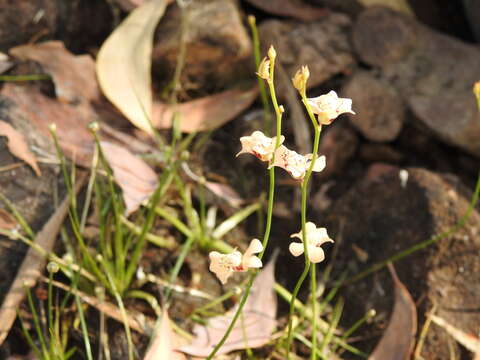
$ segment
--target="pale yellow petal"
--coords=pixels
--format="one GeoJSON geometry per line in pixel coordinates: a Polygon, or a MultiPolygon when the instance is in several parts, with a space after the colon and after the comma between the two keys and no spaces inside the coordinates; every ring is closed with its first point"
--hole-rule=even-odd
{"type": "Polygon", "coordinates": [[[309,260],[313,263],[318,263],[324,260],[325,259],[325,255],[323,250],[322,249],[322,248],[314,246],[309,246],[308,249],[308,254],[309,260]]]}
{"type": "Polygon", "coordinates": [[[296,257],[300,256],[304,251],[304,247],[303,243],[292,242],[289,246],[289,250],[292,255],[296,257]]]}

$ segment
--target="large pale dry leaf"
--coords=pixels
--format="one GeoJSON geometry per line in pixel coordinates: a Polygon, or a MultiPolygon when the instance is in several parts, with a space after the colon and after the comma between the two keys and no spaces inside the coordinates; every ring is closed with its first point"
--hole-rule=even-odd
{"type": "MultiPolygon", "coordinates": [[[[0,308],[0,346],[7,336],[16,317],[16,312],[25,295],[25,287],[30,288],[34,286],[37,280],[41,275],[46,263],[46,258],[38,253],[34,248],[30,247],[7,294],[6,295],[0,308]]],[[[66,197],[37,235],[34,241],[36,245],[47,252],[51,251],[64,220],[68,213],[70,202],[69,203],[70,195],[66,197]]],[[[80,175],[75,185],[74,191],[75,195],[81,189],[85,182],[87,177],[83,175],[80,175]]]]}
{"type": "Polygon", "coordinates": [[[152,195],[156,188],[157,184],[157,177],[154,171],[142,160],[123,147],[109,142],[103,141],[101,145],[103,153],[113,172],[114,178],[117,183],[122,189],[126,208],[125,212],[127,216],[138,209],[142,202],[148,199],[152,195]]]}
{"type": "Polygon", "coordinates": [[[182,360],[187,359],[185,355],[174,350],[179,344],[178,338],[175,335],[172,330],[170,322],[171,321],[166,310],[164,310],[161,317],[159,325],[154,334],[149,348],[143,360],[158,360],[162,359],[175,360],[182,360]]]}
{"type": "Polygon", "coordinates": [[[380,341],[371,355],[368,360],[405,360],[410,359],[411,353],[413,349],[417,326],[417,313],[415,305],[411,296],[406,288],[399,279],[392,264],[388,265],[393,280],[395,291],[395,302],[389,324],[380,341]]]}
{"type": "Polygon", "coordinates": [[[393,10],[403,13],[412,17],[414,17],[415,16],[413,11],[409,5],[407,0],[359,0],[360,3],[365,6],[382,6],[390,8],[393,10]]]}
{"type": "Polygon", "coordinates": [[[152,110],[151,77],[151,61],[152,45],[155,27],[165,11],[166,0],[152,0],[146,2],[132,11],[129,15],[113,32],[102,45],[97,57],[97,75],[102,90],[106,97],[137,127],[151,134],[152,131],[149,118],[152,110]]]}
{"type": "Polygon", "coordinates": [[[433,322],[444,329],[457,341],[470,351],[474,353],[478,358],[480,355],[480,338],[472,334],[468,334],[450,324],[442,318],[433,314],[431,318],[433,322]]]}
{"type": "MultiPolygon", "coordinates": [[[[275,261],[276,255],[272,259],[258,275],[255,280],[249,297],[243,309],[242,314],[236,323],[230,335],[222,347],[218,351],[217,356],[235,350],[247,348],[256,348],[262,346],[270,341],[272,332],[275,330],[276,324],[277,299],[274,291],[275,277],[274,279],[275,261]]],[[[181,351],[194,356],[204,357],[209,355],[215,346],[224,335],[237,309],[237,305],[224,315],[210,319],[207,326],[200,325],[196,324],[193,330],[195,337],[192,343],[178,349],[181,351]]]]}
{"type": "Polygon", "coordinates": [[[1,52],[0,53],[0,74],[1,74],[9,70],[13,65],[13,63],[12,63],[7,55],[1,52]]]}
{"type": "Polygon", "coordinates": [[[159,102],[153,103],[153,109],[152,122],[155,127],[161,129],[167,129],[172,127],[172,120],[174,111],[178,111],[181,117],[180,124],[180,130],[187,133],[210,130],[217,128],[234,118],[251,105],[258,95],[258,88],[256,85],[248,90],[235,89],[227,90],[221,93],[216,94],[184,103],[180,104],[175,108],[169,105],[159,102]]]}
{"type": "Polygon", "coordinates": [[[242,205],[244,201],[236,191],[232,187],[227,184],[218,183],[216,182],[206,181],[204,186],[214,194],[220,198],[223,199],[233,207],[237,208],[242,205]]]}
{"type": "Polygon", "coordinates": [[[327,11],[324,9],[312,6],[300,0],[247,0],[252,5],[270,14],[290,17],[304,21],[314,21],[326,15],[327,11]]]}
{"type": "Polygon", "coordinates": [[[29,148],[25,137],[8,123],[0,120],[0,136],[4,136],[7,137],[8,141],[7,145],[10,152],[18,158],[24,161],[30,165],[35,172],[37,176],[41,176],[41,171],[38,165],[35,157],[29,148]]]}
{"type": "Polygon", "coordinates": [[[44,71],[52,77],[55,87],[55,91],[57,98],[61,101],[69,103],[77,103],[81,101],[91,101],[99,98],[99,89],[96,81],[95,70],[95,64],[90,55],[82,55],[76,56],[70,53],[61,41],[49,41],[43,43],[22,45],[8,50],[11,55],[22,60],[31,60],[40,63],[44,71]]]}

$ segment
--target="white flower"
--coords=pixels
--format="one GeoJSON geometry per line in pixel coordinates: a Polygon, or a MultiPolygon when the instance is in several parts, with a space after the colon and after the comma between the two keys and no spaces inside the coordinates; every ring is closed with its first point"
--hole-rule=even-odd
{"type": "Polygon", "coordinates": [[[326,125],[331,124],[332,121],[337,118],[340,114],[347,113],[355,114],[351,108],[352,104],[352,100],[347,98],[339,98],[335,91],[330,91],[328,94],[322,95],[318,97],[306,99],[311,107],[313,113],[317,114],[319,123],[326,125]]]}
{"type": "MultiPolygon", "coordinates": [[[[259,159],[263,161],[269,161],[272,159],[275,148],[276,142],[276,137],[271,138],[266,136],[260,131],[255,131],[249,136],[244,136],[239,139],[242,145],[242,149],[237,155],[237,156],[244,153],[249,153],[255,156],[259,159]]],[[[280,139],[280,144],[284,142],[284,138],[282,135],[280,139]]]]}
{"type": "MultiPolygon", "coordinates": [[[[313,263],[318,263],[324,260],[325,256],[323,249],[322,250],[321,245],[327,242],[335,242],[331,239],[330,239],[325,228],[317,228],[313,222],[307,222],[305,225],[306,238],[307,242],[309,260],[313,263]]],[[[292,255],[296,257],[304,253],[304,243],[292,242],[289,247],[289,250],[292,255]]],[[[292,233],[291,238],[297,237],[295,238],[303,239],[302,232],[301,230],[299,233],[293,234],[292,233]]]]}
{"type": "MultiPolygon", "coordinates": [[[[277,150],[275,153],[275,158],[273,166],[277,166],[282,168],[289,172],[292,177],[296,179],[303,179],[311,164],[313,155],[312,154],[302,155],[294,151],[289,149],[282,145],[277,150]]],[[[322,155],[316,159],[314,166],[312,171],[318,172],[323,171],[326,165],[326,158],[322,155]]]]}
{"type": "Polygon", "coordinates": [[[261,243],[258,239],[253,239],[243,256],[238,250],[236,250],[229,254],[222,254],[216,251],[210,252],[209,256],[210,260],[210,264],[209,268],[224,285],[230,276],[235,272],[241,272],[248,271],[249,268],[258,268],[262,267],[262,261],[257,256],[253,255],[259,253],[264,249],[261,243]]]}
{"type": "Polygon", "coordinates": [[[270,60],[265,57],[261,62],[259,65],[258,71],[256,74],[261,78],[265,80],[269,80],[270,76],[270,60]]]}

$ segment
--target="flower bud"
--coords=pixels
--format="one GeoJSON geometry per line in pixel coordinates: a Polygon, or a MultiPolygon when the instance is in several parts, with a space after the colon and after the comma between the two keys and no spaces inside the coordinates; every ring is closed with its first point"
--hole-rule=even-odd
{"type": "Polygon", "coordinates": [[[271,61],[274,61],[276,57],[276,51],[273,46],[274,45],[271,45],[268,51],[268,56],[271,61]]]}
{"type": "Polygon", "coordinates": [[[256,74],[261,78],[265,80],[269,80],[270,78],[270,61],[269,59],[265,57],[262,61],[259,66],[258,71],[256,74]]]}
{"type": "Polygon", "coordinates": [[[480,110],[480,81],[479,81],[474,84],[473,91],[476,97],[478,106],[480,110]]]}
{"type": "Polygon", "coordinates": [[[256,24],[256,20],[255,16],[251,15],[248,16],[248,21],[250,25],[250,26],[254,26],[256,24]]]}
{"type": "Polygon", "coordinates": [[[59,270],[59,265],[55,262],[49,262],[47,265],[47,271],[50,273],[57,273],[59,270]]]}
{"type": "Polygon", "coordinates": [[[89,124],[89,129],[94,132],[97,132],[99,130],[99,126],[98,122],[94,121],[89,124]]]}
{"type": "Polygon", "coordinates": [[[306,91],[306,87],[307,81],[310,75],[309,71],[308,66],[302,66],[296,73],[293,79],[292,80],[294,86],[300,93],[304,93],[306,91]]]}

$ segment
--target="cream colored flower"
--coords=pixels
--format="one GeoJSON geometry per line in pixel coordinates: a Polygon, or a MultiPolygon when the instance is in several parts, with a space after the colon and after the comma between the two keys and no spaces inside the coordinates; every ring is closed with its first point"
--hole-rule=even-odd
{"type": "Polygon", "coordinates": [[[318,97],[306,99],[311,107],[313,113],[317,114],[318,120],[320,124],[328,125],[341,114],[348,113],[355,114],[351,108],[352,104],[352,100],[347,98],[339,98],[335,91],[330,91],[328,94],[322,95],[318,97]]]}
{"type": "MultiPolygon", "coordinates": [[[[243,153],[249,153],[255,156],[259,159],[263,161],[269,161],[272,159],[275,148],[276,142],[276,137],[271,138],[266,136],[260,131],[255,131],[249,136],[244,136],[239,139],[242,145],[242,149],[237,155],[237,156],[243,153]]],[[[282,135],[280,139],[280,144],[284,142],[284,138],[282,135]]]]}
{"type": "MultiPolygon", "coordinates": [[[[275,158],[273,166],[277,166],[282,168],[289,172],[292,177],[296,179],[303,179],[311,164],[313,155],[312,154],[302,155],[292,150],[290,150],[286,147],[282,145],[277,150],[275,153],[275,158]]],[[[319,172],[325,169],[326,163],[326,158],[322,155],[316,159],[313,170],[311,171],[319,172]]]]}
{"type": "Polygon", "coordinates": [[[209,256],[210,260],[210,264],[209,268],[224,285],[230,276],[235,272],[243,272],[248,271],[249,268],[258,268],[262,267],[262,261],[257,256],[253,255],[259,253],[264,249],[261,243],[258,239],[253,239],[243,256],[238,250],[236,250],[229,254],[222,254],[216,251],[210,252],[209,256]]]}
{"type": "Polygon", "coordinates": [[[265,80],[269,80],[270,76],[270,61],[266,56],[261,62],[259,65],[257,75],[261,78],[265,80]]]}
{"type": "MultiPolygon", "coordinates": [[[[324,243],[329,242],[335,242],[331,239],[330,239],[325,228],[317,228],[313,222],[307,222],[305,225],[306,238],[307,242],[309,260],[313,263],[318,263],[324,260],[325,256],[323,249],[321,247],[324,243]]],[[[289,250],[292,255],[296,257],[304,253],[304,243],[292,242],[289,247],[289,250]]],[[[298,232],[300,233],[292,234],[291,238],[295,237],[303,240],[302,231],[298,232]]]]}
{"type": "Polygon", "coordinates": [[[216,251],[213,251],[209,253],[210,263],[209,270],[215,274],[222,284],[225,284],[230,276],[234,273],[235,269],[241,265],[242,261],[242,254],[236,250],[229,254],[222,254],[216,251]]]}

